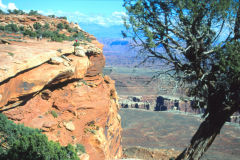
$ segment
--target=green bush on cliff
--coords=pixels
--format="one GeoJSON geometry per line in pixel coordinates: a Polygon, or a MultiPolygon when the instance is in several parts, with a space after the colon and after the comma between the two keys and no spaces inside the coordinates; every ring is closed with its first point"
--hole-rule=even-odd
{"type": "Polygon", "coordinates": [[[45,23],[43,27],[43,29],[44,29],[48,30],[50,27],[49,23],[45,23]]]}
{"type": "Polygon", "coordinates": [[[57,26],[57,28],[61,30],[64,29],[64,24],[63,23],[59,23],[57,26]]]}
{"type": "Polygon", "coordinates": [[[28,29],[27,29],[25,30],[24,30],[23,34],[24,36],[35,37],[37,36],[37,33],[32,31],[28,29]]]}
{"type": "Polygon", "coordinates": [[[42,35],[43,38],[50,38],[52,42],[53,41],[61,42],[65,40],[72,41],[75,39],[84,40],[91,42],[91,40],[87,37],[86,37],[82,31],[80,31],[76,28],[69,28],[71,27],[67,24],[59,23],[57,26],[57,28],[61,30],[65,28],[66,29],[71,33],[75,33],[71,36],[67,36],[64,34],[60,34],[58,30],[53,31],[49,30],[50,27],[48,23],[45,23],[45,25],[41,25],[41,24],[37,22],[33,24],[33,29],[34,27],[35,31],[28,29],[24,28],[24,26],[22,26],[18,27],[17,25],[12,23],[5,26],[0,26],[0,30],[5,32],[16,33],[20,31],[24,36],[35,37],[42,35]]]}
{"type": "Polygon", "coordinates": [[[37,22],[33,24],[34,29],[36,30],[40,30],[42,27],[43,26],[39,23],[37,22]]]}
{"type": "Polygon", "coordinates": [[[9,9],[7,10],[9,14],[23,15],[26,14],[23,10],[19,10],[17,9],[11,10],[9,9]]]}
{"type": "Polygon", "coordinates": [[[29,10],[31,11],[27,14],[31,16],[32,15],[40,15],[42,14],[38,13],[38,11],[33,10],[29,10]]]}
{"type": "Polygon", "coordinates": [[[71,145],[65,146],[60,146],[60,144],[52,141],[48,141],[48,138],[37,129],[28,128],[21,124],[16,124],[9,120],[8,120],[6,116],[0,113],[0,159],[9,160],[65,160],[79,160],[77,153],[78,149],[77,149],[71,145]]]}
{"type": "Polygon", "coordinates": [[[6,25],[5,27],[5,31],[10,32],[18,32],[19,30],[19,29],[16,24],[11,23],[11,24],[6,25]]]}

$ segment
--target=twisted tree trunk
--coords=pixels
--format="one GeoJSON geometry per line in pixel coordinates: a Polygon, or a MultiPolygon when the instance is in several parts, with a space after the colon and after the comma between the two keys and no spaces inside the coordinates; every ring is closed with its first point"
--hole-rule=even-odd
{"type": "Polygon", "coordinates": [[[192,138],[189,147],[188,147],[175,159],[178,160],[199,160],[202,156],[207,150],[210,146],[216,137],[220,132],[220,131],[224,124],[236,110],[237,109],[230,108],[229,110],[223,109],[222,110],[208,116],[201,124],[194,136],[192,138]]]}

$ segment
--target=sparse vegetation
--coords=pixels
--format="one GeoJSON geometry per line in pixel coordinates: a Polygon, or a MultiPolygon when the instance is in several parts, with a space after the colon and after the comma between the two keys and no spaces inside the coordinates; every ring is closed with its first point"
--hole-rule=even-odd
{"type": "Polygon", "coordinates": [[[40,160],[40,159],[44,160],[51,159],[55,160],[64,159],[79,160],[77,155],[77,151],[83,149],[80,147],[76,148],[69,144],[68,146],[60,146],[60,144],[52,141],[48,141],[47,135],[42,134],[40,130],[36,129],[28,128],[21,124],[14,124],[12,121],[8,120],[6,116],[2,114],[0,114],[0,151],[0,159],[13,160],[20,160],[18,159],[30,160],[35,159],[40,160]]]}
{"type": "Polygon", "coordinates": [[[60,53],[62,53],[62,49],[60,49],[56,50],[60,53]]]}
{"type": "Polygon", "coordinates": [[[24,36],[35,37],[37,36],[37,33],[28,29],[24,30],[23,34],[24,36]]]}
{"type": "Polygon", "coordinates": [[[14,55],[14,53],[10,52],[8,52],[8,55],[13,57],[14,55]]]}
{"type": "Polygon", "coordinates": [[[81,144],[77,144],[76,147],[77,152],[80,152],[80,154],[85,153],[86,153],[85,147],[81,144]]]}
{"type": "MultiPolygon", "coordinates": [[[[6,32],[9,33],[19,33],[24,35],[22,36],[28,36],[31,38],[39,37],[41,36],[44,38],[50,38],[52,42],[53,41],[61,42],[65,40],[69,41],[73,41],[74,39],[85,40],[90,42],[91,40],[87,37],[86,37],[82,31],[80,31],[76,28],[72,28],[67,24],[59,23],[56,30],[50,30],[50,26],[47,22],[43,25],[38,22],[37,22],[33,24],[33,28],[32,29],[26,28],[23,26],[19,26],[19,27],[15,24],[13,23],[2,26],[0,24],[0,31],[6,32]],[[61,34],[60,35],[59,30],[63,30],[61,29],[65,29],[72,34],[69,36],[64,35],[66,34],[61,34]]],[[[38,15],[36,11],[31,10],[29,13],[34,15],[38,15]]],[[[18,10],[10,13],[18,13],[22,12],[18,10]]]]}
{"type": "Polygon", "coordinates": [[[19,29],[16,24],[10,23],[12,24],[9,24],[4,27],[4,31],[7,32],[14,32],[15,33],[19,31],[19,29]]]}
{"type": "Polygon", "coordinates": [[[57,26],[58,29],[60,30],[64,29],[64,24],[63,23],[59,23],[57,26]]]}
{"type": "Polygon", "coordinates": [[[48,15],[48,17],[53,18],[57,17],[54,15],[48,15]]]}
{"type": "Polygon", "coordinates": [[[8,13],[10,14],[23,15],[27,13],[21,10],[16,9],[12,10],[8,9],[8,13]]]}
{"type": "Polygon", "coordinates": [[[49,23],[45,23],[45,26],[44,24],[43,29],[48,30],[50,28],[49,23]]]}
{"type": "Polygon", "coordinates": [[[54,111],[52,109],[51,113],[54,118],[57,118],[58,116],[58,114],[54,111]]]}
{"type": "Polygon", "coordinates": [[[38,11],[33,10],[29,10],[31,11],[27,14],[30,15],[40,15],[42,14],[38,13],[38,11]]]}
{"type": "Polygon", "coordinates": [[[36,30],[40,30],[42,27],[43,26],[39,23],[37,22],[33,24],[34,29],[36,30]]]}
{"type": "Polygon", "coordinates": [[[59,19],[63,19],[67,20],[67,17],[65,16],[61,16],[63,17],[58,17],[59,19]]]}

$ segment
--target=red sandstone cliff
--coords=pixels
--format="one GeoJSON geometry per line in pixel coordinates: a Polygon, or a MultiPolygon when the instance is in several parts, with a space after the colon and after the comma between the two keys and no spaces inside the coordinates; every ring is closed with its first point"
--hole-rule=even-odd
{"type": "MultiPolygon", "coordinates": [[[[102,71],[105,64],[105,59],[102,53],[102,45],[97,42],[93,36],[91,43],[86,42],[83,49],[87,56],[81,57],[73,55],[73,42],[65,42],[61,43],[55,42],[28,40],[24,42],[12,42],[11,45],[5,44],[0,44],[0,111],[16,123],[23,123],[27,126],[42,129],[49,139],[60,142],[63,145],[70,143],[74,145],[79,143],[84,145],[90,160],[110,160],[118,158],[122,156],[121,137],[121,119],[118,113],[119,107],[117,94],[115,88],[115,82],[107,76],[103,76],[102,71]]],[[[87,155],[83,155],[81,159],[86,159],[87,155]]]]}

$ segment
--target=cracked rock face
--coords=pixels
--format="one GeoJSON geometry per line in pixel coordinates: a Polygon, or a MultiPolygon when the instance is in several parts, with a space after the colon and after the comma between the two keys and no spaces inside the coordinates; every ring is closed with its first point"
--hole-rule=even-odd
{"type": "Polygon", "coordinates": [[[0,44],[0,66],[5,66],[4,70],[0,70],[0,110],[10,119],[17,123],[22,123],[30,127],[42,129],[49,139],[58,142],[62,145],[66,145],[70,143],[74,145],[81,144],[85,146],[87,154],[83,155],[84,159],[95,160],[110,160],[120,158],[122,154],[121,139],[121,134],[122,130],[121,126],[120,117],[118,113],[119,108],[118,99],[115,88],[115,82],[106,76],[102,77],[102,70],[105,64],[105,59],[102,53],[102,45],[95,41],[90,44],[83,46],[86,53],[90,47],[92,53],[88,53],[87,56],[80,57],[73,54],[74,48],[70,42],[56,43],[58,42],[36,41],[31,40],[27,43],[14,42],[10,45],[0,44]],[[6,53],[15,51],[13,58],[6,53]],[[61,49],[61,53],[56,50],[61,49]]]}

